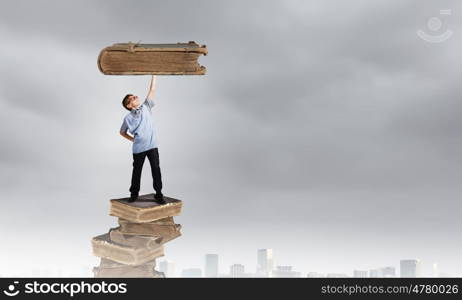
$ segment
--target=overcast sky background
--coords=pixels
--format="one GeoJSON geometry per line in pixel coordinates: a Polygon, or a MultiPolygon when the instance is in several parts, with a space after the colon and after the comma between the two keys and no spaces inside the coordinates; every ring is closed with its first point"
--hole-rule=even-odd
{"type": "MultiPolygon", "coordinates": [[[[120,99],[129,91],[145,97],[149,81],[149,76],[103,76],[95,65],[100,49],[117,42],[173,43],[194,40],[207,46],[210,54],[199,61],[209,69],[206,76],[159,76],[154,117],[158,129],[160,158],[166,194],[184,200],[183,215],[175,220],[183,225],[183,236],[166,245],[166,258],[176,262],[178,269],[203,266],[205,253],[219,253],[221,272],[228,272],[231,263],[243,263],[248,271],[255,272],[257,248],[273,248],[276,265],[293,265],[298,272],[351,273],[353,269],[370,269],[389,265],[398,267],[399,259],[420,258],[427,272],[434,261],[445,274],[461,275],[461,184],[462,66],[461,1],[365,1],[301,1],[3,1],[0,5],[0,186],[1,190],[0,223],[2,238],[0,253],[0,276],[41,275],[60,269],[65,274],[80,274],[85,267],[97,265],[99,260],[92,256],[90,239],[116,226],[116,218],[108,216],[109,199],[128,195],[131,167],[131,145],[117,134],[125,112],[120,99]],[[426,43],[415,34],[419,28],[435,36],[450,28],[455,34],[443,43],[426,43]],[[444,27],[433,33],[427,27],[427,19],[433,16],[440,17],[444,27]],[[439,16],[440,9],[451,9],[451,16],[439,16]]],[[[145,164],[142,192],[150,192],[151,180],[145,164]]]]}

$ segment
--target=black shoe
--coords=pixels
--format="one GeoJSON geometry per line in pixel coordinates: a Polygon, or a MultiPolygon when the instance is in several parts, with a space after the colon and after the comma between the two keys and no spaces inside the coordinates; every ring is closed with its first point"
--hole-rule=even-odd
{"type": "Polygon", "coordinates": [[[137,199],[138,201],[138,196],[136,195],[131,195],[131,196],[128,201],[130,203],[132,203],[136,201],[137,199]]]}
{"type": "Polygon", "coordinates": [[[167,203],[165,201],[162,193],[156,193],[154,197],[155,201],[159,203],[159,204],[163,204],[167,203]]]}

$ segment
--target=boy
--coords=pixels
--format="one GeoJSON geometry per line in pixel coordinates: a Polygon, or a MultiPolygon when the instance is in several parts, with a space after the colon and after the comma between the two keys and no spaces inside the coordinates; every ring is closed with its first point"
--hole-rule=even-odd
{"type": "Polygon", "coordinates": [[[138,96],[132,94],[128,94],[123,98],[122,105],[131,112],[124,118],[120,131],[121,135],[133,143],[133,168],[131,182],[131,186],[129,190],[131,194],[129,202],[133,202],[138,199],[142,169],[146,156],[150,163],[153,180],[153,185],[155,192],[154,200],[161,204],[165,203],[162,192],[162,184],[157,141],[151,111],[154,105],[154,99],[156,76],[153,75],[151,81],[148,94],[144,102],[140,102],[138,96]]]}

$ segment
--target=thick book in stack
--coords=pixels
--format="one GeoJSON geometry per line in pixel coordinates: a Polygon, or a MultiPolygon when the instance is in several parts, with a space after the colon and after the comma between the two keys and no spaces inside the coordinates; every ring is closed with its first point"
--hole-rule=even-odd
{"type": "Polygon", "coordinates": [[[99,266],[93,268],[94,275],[95,277],[118,278],[122,277],[127,278],[131,277],[140,278],[163,278],[164,274],[155,270],[156,264],[156,260],[153,260],[141,265],[133,266],[126,265],[115,262],[108,259],[102,258],[99,266]]]}
{"type": "Polygon", "coordinates": [[[108,233],[97,236],[92,239],[93,254],[101,259],[100,265],[93,269],[95,277],[149,277],[153,278],[164,277],[163,273],[155,271],[155,260],[164,255],[164,244],[180,236],[181,225],[175,223],[173,217],[180,214],[182,206],[182,201],[164,196],[166,204],[160,204],[154,201],[154,194],[140,196],[138,201],[129,204],[128,198],[116,199],[111,200],[111,215],[119,217],[118,221],[119,227],[111,228],[108,233]]]}
{"type": "Polygon", "coordinates": [[[174,223],[173,216],[168,218],[162,219],[156,221],[145,223],[135,223],[119,218],[119,226],[118,230],[125,235],[130,236],[134,235],[137,236],[150,236],[159,237],[159,242],[163,244],[181,235],[180,228],[181,230],[181,225],[174,223]]]}
{"type": "Polygon", "coordinates": [[[166,204],[161,205],[153,201],[155,196],[152,194],[147,194],[139,197],[137,201],[132,203],[128,202],[129,198],[115,199],[111,200],[110,213],[111,216],[115,216],[135,223],[146,223],[158,220],[170,216],[176,216],[180,215],[182,206],[182,201],[168,197],[164,197],[166,204]]]}
{"type": "Polygon", "coordinates": [[[164,250],[162,245],[158,244],[157,247],[140,247],[119,243],[111,239],[109,232],[92,239],[93,252],[96,257],[106,258],[125,265],[141,265],[151,260],[164,255],[164,250]]]}
{"type": "Polygon", "coordinates": [[[200,45],[193,41],[187,43],[165,44],[151,44],[127,43],[117,43],[103,49],[100,53],[98,59],[98,66],[101,72],[106,75],[203,75],[206,73],[206,68],[198,63],[198,60],[201,55],[207,55],[208,51],[206,45],[200,45]]]}

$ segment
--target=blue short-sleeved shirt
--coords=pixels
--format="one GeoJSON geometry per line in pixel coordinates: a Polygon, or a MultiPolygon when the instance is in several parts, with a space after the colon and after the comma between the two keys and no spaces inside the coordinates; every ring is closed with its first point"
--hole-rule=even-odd
{"type": "Polygon", "coordinates": [[[126,115],[124,119],[120,130],[124,132],[128,131],[128,132],[134,136],[133,148],[133,153],[138,153],[142,152],[158,147],[156,135],[151,110],[154,105],[154,100],[146,99],[142,105],[135,109],[132,109],[130,113],[126,115]]]}

